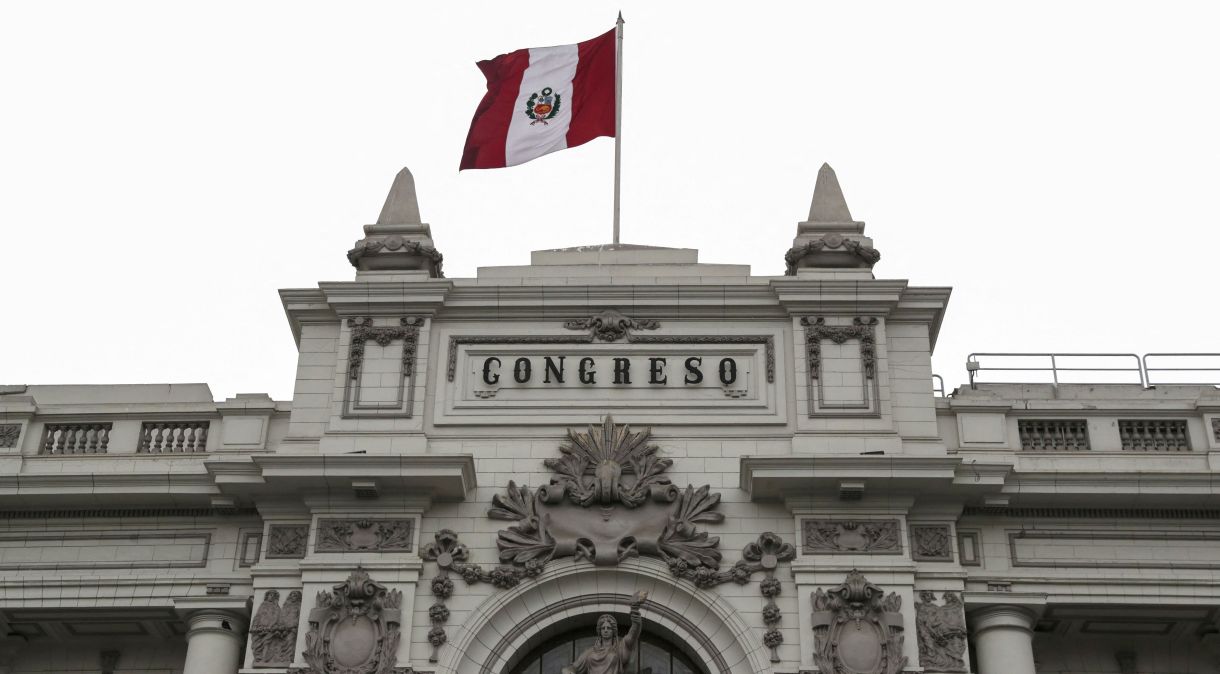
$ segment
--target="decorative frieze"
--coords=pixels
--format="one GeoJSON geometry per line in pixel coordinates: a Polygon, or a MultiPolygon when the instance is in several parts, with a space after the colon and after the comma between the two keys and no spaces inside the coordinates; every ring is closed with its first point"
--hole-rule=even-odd
{"type": "Polygon", "coordinates": [[[283,558],[288,559],[296,559],[303,558],[306,553],[308,534],[308,525],[273,525],[269,527],[267,543],[266,558],[271,559],[283,558]]]}
{"type": "Polygon", "coordinates": [[[912,559],[916,561],[953,561],[952,549],[953,545],[951,529],[949,525],[917,525],[913,524],[909,526],[911,545],[911,551],[912,559]]]}
{"type": "Polygon", "coordinates": [[[915,603],[920,666],[929,671],[944,672],[968,672],[965,660],[967,633],[964,610],[960,594],[953,592],[943,592],[943,605],[937,605],[935,592],[920,591],[920,600],[915,603]]]}
{"type": "Polygon", "coordinates": [[[16,447],[20,436],[21,428],[21,424],[0,424],[0,448],[12,448],[16,447]]]}
{"type": "Polygon", "coordinates": [[[1187,451],[1191,449],[1187,424],[1186,420],[1174,420],[1157,419],[1153,420],[1119,420],[1119,432],[1122,450],[1127,451],[1187,451]]]}
{"type": "Polygon", "coordinates": [[[109,422],[89,423],[48,424],[44,425],[42,439],[39,453],[49,455],[69,455],[107,453],[109,437],[113,424],[109,422]]]}
{"type": "Polygon", "coordinates": [[[804,554],[856,554],[860,553],[881,554],[901,554],[902,550],[899,523],[897,519],[885,520],[811,520],[802,521],[803,543],[804,554]]]}
{"type": "Polygon", "coordinates": [[[206,421],[183,421],[181,422],[143,422],[141,429],[137,453],[154,453],[158,454],[179,453],[193,453],[206,451],[210,423],[206,421]]]}
{"type": "Polygon", "coordinates": [[[815,637],[814,661],[821,672],[829,674],[899,674],[908,660],[903,654],[903,619],[901,613],[901,598],[895,593],[885,594],[881,588],[870,582],[854,568],[840,586],[828,590],[818,589],[812,595],[814,612],[812,620],[815,637]]]}
{"type": "Polygon", "coordinates": [[[396,655],[400,638],[402,593],[373,581],[363,569],[357,568],[344,583],[334,586],[333,592],[319,592],[309,616],[309,631],[305,637],[305,649],[302,655],[308,665],[307,669],[293,670],[302,674],[389,674],[396,671],[396,655]]]}
{"type": "Polygon", "coordinates": [[[629,318],[617,310],[610,309],[594,314],[588,318],[565,321],[564,328],[572,330],[587,330],[594,339],[609,342],[614,342],[628,335],[631,330],[657,330],[661,324],[655,320],[642,320],[629,318]]]}
{"type": "Polygon", "coordinates": [[[384,552],[410,552],[412,548],[412,540],[414,520],[409,518],[383,519],[319,518],[314,551],[320,553],[367,551],[384,552]]]}
{"type": "Polygon", "coordinates": [[[1052,420],[1018,419],[1018,430],[1022,450],[1031,451],[1082,451],[1090,449],[1087,420],[1052,420]]]}
{"type": "Polygon", "coordinates": [[[289,593],[282,607],[279,604],[279,591],[270,590],[265,593],[262,603],[256,612],[249,629],[254,667],[288,667],[293,661],[301,607],[302,593],[295,590],[289,593]]]}

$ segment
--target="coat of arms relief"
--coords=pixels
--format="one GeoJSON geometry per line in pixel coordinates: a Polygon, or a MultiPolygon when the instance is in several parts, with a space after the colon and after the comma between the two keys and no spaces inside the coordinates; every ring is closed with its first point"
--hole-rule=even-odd
{"type": "Polygon", "coordinates": [[[510,481],[505,492],[494,496],[487,517],[514,523],[496,534],[499,564],[489,569],[468,561],[469,551],[452,530],[442,530],[420,551],[425,560],[436,562],[439,572],[431,584],[437,602],[429,611],[433,626],[428,638],[437,651],[448,640],[443,626],[450,614],[444,603],[456,589],[448,573],[458,574],[467,584],[486,582],[505,589],[541,575],[547,562],[566,557],[585,560],[597,566],[614,566],[631,557],[652,557],[664,561],[673,575],[706,590],[726,582],[748,584],[757,571],[765,574],[759,586],[763,600],[764,642],[776,662],[783,637],[777,626],[782,618],[774,599],[782,590],[774,573],[780,563],[795,559],[795,548],[770,531],[745,547],[740,560],[722,571],[718,537],[710,535],[701,525],[721,523],[725,516],[717,510],[722,497],[707,485],[678,487],[665,474],[674,462],[659,455],[648,428],[637,432],[609,417],[584,431],[569,430],[556,458],[546,459],[543,464],[554,473],[547,484],[533,488],[510,481]]]}

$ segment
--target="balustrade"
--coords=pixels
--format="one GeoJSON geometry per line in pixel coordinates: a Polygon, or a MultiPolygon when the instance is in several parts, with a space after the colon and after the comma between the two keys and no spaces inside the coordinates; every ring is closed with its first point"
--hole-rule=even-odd
{"type": "Polygon", "coordinates": [[[1119,430],[1122,449],[1126,451],[1187,451],[1191,449],[1186,420],[1119,420],[1119,430]]]}
{"type": "Polygon", "coordinates": [[[39,454],[62,455],[94,454],[107,452],[112,423],[83,423],[45,424],[39,454]]]}
{"type": "Polygon", "coordinates": [[[146,422],[142,424],[137,452],[158,454],[179,453],[193,453],[206,451],[209,421],[180,421],[178,422],[146,422]]]}
{"type": "Polygon", "coordinates": [[[1083,420],[1028,420],[1022,419],[1017,421],[1022,450],[1061,451],[1078,451],[1090,449],[1087,427],[1087,422],[1083,420]]]}

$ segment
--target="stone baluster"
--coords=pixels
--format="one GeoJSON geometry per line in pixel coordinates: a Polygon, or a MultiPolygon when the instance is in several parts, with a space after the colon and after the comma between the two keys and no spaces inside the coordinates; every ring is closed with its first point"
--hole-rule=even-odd
{"type": "Polygon", "coordinates": [[[1032,638],[1036,615],[1033,611],[1023,607],[1007,605],[995,605],[976,609],[969,614],[972,636],[972,648],[977,658],[978,674],[1036,674],[1033,652],[1032,638]]]}

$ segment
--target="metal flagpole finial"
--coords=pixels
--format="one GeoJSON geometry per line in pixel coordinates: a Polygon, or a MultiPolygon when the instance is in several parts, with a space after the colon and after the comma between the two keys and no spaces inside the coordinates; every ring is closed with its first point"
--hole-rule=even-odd
{"type": "Polygon", "coordinates": [[[618,13],[617,19],[616,21],[616,25],[620,25],[624,23],[626,23],[625,22],[622,15],[621,10],[618,13]]]}

